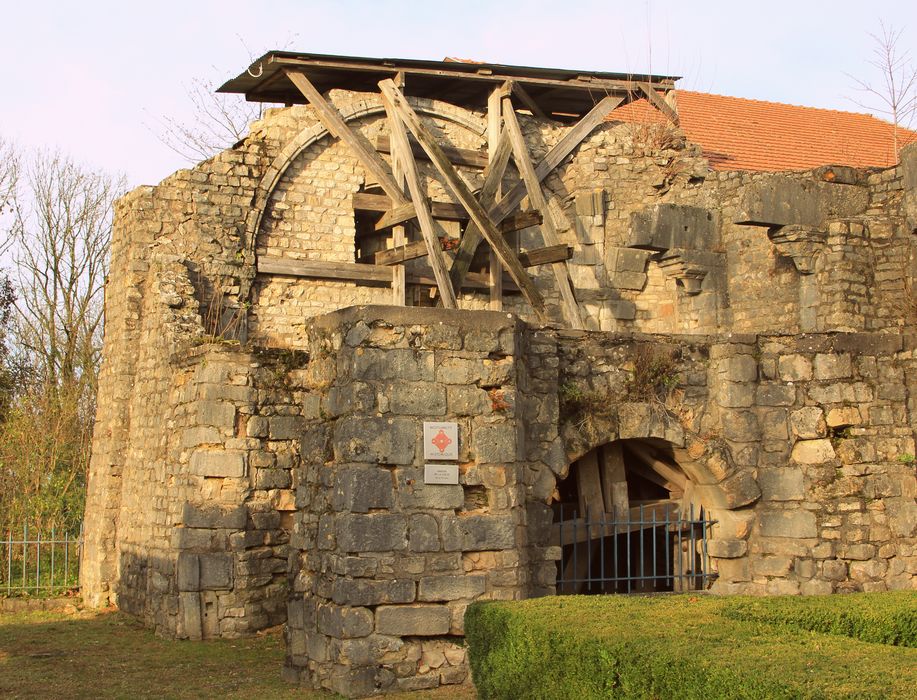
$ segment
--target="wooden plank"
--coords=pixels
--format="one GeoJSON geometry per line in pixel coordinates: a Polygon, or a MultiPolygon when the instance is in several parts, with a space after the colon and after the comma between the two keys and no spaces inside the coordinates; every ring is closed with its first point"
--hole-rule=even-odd
{"type": "Polygon", "coordinates": [[[619,518],[629,511],[629,500],[626,473],[622,448],[620,442],[613,442],[600,448],[600,467],[603,498],[605,505],[606,511],[619,518]]]}
{"type": "MultiPolygon", "coordinates": [[[[593,109],[577,122],[548,153],[535,168],[535,172],[540,182],[575,149],[610,112],[623,102],[624,98],[609,96],[602,99],[593,109]]],[[[490,208],[489,213],[494,221],[502,221],[522,200],[526,194],[526,185],[522,182],[516,185],[495,206],[490,208]]],[[[457,254],[456,261],[467,258],[470,262],[480,242],[472,237],[464,238],[457,254]]],[[[468,270],[454,267],[451,276],[454,286],[460,286],[462,275],[468,270]]]]}
{"type": "Polygon", "coordinates": [[[431,158],[432,162],[451,190],[468,212],[471,219],[481,231],[481,233],[498,255],[500,260],[519,287],[530,306],[540,320],[547,321],[544,301],[533,281],[528,275],[485,210],[448,161],[433,137],[421,123],[416,114],[390,79],[380,81],[380,87],[383,93],[390,101],[398,115],[431,158]]]}
{"type": "Polygon", "coordinates": [[[656,91],[648,82],[638,82],[637,84],[641,91],[652,105],[666,116],[666,118],[676,126],[679,126],[680,120],[678,115],[664,99],[656,91]]]}
{"type": "MultiPolygon", "coordinates": [[[[443,146],[443,151],[454,165],[484,169],[488,163],[487,155],[471,149],[443,146]]],[[[385,135],[379,135],[375,141],[375,147],[377,151],[384,153],[391,153],[391,145],[389,137],[385,135]]],[[[412,151],[416,159],[430,160],[425,151],[416,143],[411,143],[412,151]]]]}
{"type": "Polygon", "coordinates": [[[588,515],[589,519],[599,519],[604,515],[605,509],[602,497],[602,491],[600,479],[597,450],[593,449],[578,460],[575,466],[580,512],[584,517],[588,515]]]}
{"type": "MultiPolygon", "coordinates": [[[[664,526],[667,517],[674,520],[679,510],[679,503],[675,501],[663,500],[644,505],[643,512],[643,521],[640,520],[640,506],[629,508],[618,521],[612,520],[612,515],[607,516],[607,525],[593,525],[588,528],[586,519],[580,518],[553,524],[550,539],[550,546],[566,546],[605,537],[609,537],[664,526]],[[654,514],[656,522],[652,523],[654,514]],[[576,532],[574,535],[574,523],[576,532]]],[[[594,522],[591,518],[590,523],[594,522]]]]}
{"type": "Polygon", "coordinates": [[[257,264],[258,273],[274,274],[288,276],[362,282],[374,282],[392,284],[392,271],[390,267],[357,263],[295,260],[283,258],[266,256],[259,256],[257,264]]]}
{"type": "MultiPolygon", "coordinates": [[[[573,247],[563,244],[556,245],[531,250],[519,254],[520,261],[524,267],[529,267],[560,262],[565,261],[571,258],[573,254],[573,247]]],[[[503,222],[506,224],[508,220],[503,222]]]]}
{"type": "Polygon", "coordinates": [[[345,142],[397,206],[406,204],[407,200],[397,185],[388,166],[378,153],[366,146],[361,137],[348,127],[337,110],[323,98],[319,92],[303,73],[294,70],[286,69],[286,76],[306,98],[315,111],[318,118],[331,134],[345,142]]]}
{"type": "MultiPolygon", "coordinates": [[[[514,160],[521,175],[532,206],[542,214],[543,220],[541,229],[546,246],[554,246],[559,244],[559,237],[538,179],[510,98],[506,96],[503,100],[504,123],[513,147],[514,160]]],[[[567,322],[574,329],[585,328],[581,313],[570,282],[565,261],[552,263],[552,270],[561,298],[563,313],[567,322]]]]}
{"type": "MultiPolygon", "coordinates": [[[[374,230],[381,231],[394,225],[408,221],[416,217],[416,213],[412,204],[408,204],[397,207],[386,212],[383,216],[374,226],[374,230]]],[[[433,218],[458,221],[467,220],[468,216],[463,207],[457,204],[444,202],[428,202],[433,218]]]]}
{"type": "MultiPolygon", "coordinates": [[[[485,207],[490,207],[500,187],[511,152],[511,146],[508,134],[504,131],[500,135],[496,148],[493,152],[492,159],[485,172],[485,181],[479,196],[480,203],[485,207]]],[[[479,228],[471,221],[463,233],[461,243],[454,259],[450,274],[454,287],[458,288],[470,268],[476,249],[483,239],[479,228]]],[[[494,254],[498,262],[500,258],[494,254]]]]}
{"type": "Polygon", "coordinates": [[[423,239],[426,244],[429,262],[433,270],[443,306],[447,308],[457,308],[457,300],[449,276],[445,258],[435,227],[431,212],[427,203],[427,198],[417,170],[405,127],[396,111],[394,104],[384,93],[382,98],[388,118],[392,147],[404,175],[415,208],[423,239]]]}
{"type": "MultiPolygon", "coordinates": [[[[487,110],[487,129],[488,163],[492,163],[495,159],[497,149],[499,145],[502,131],[502,97],[505,90],[505,86],[493,89],[488,97],[487,110]]],[[[503,311],[503,267],[495,251],[491,248],[489,255],[488,273],[490,282],[490,292],[489,309],[496,311],[503,311]]],[[[503,193],[498,180],[493,197],[498,197],[503,193]]]]}
{"type": "Polygon", "coordinates": [[[422,240],[407,243],[391,249],[376,252],[373,259],[374,264],[379,265],[395,265],[410,260],[426,256],[427,252],[426,242],[422,240]]]}
{"type": "Polygon", "coordinates": [[[628,451],[640,459],[647,466],[659,474],[668,481],[677,485],[683,492],[687,482],[687,478],[685,474],[673,466],[659,459],[648,446],[635,442],[630,442],[627,446],[628,451]]]}
{"type": "Polygon", "coordinates": [[[524,107],[529,110],[534,117],[545,120],[550,120],[550,119],[520,83],[513,81],[511,83],[511,91],[517,96],[524,107]]]}
{"type": "MultiPolygon", "coordinates": [[[[397,264],[393,266],[392,293],[392,303],[396,306],[407,306],[406,267],[402,264],[397,264]]],[[[396,184],[401,190],[405,190],[406,184],[403,167],[398,158],[392,156],[392,169],[396,184]]],[[[392,227],[392,241],[394,246],[398,247],[407,244],[407,229],[403,224],[392,227]]],[[[400,84],[403,85],[403,72],[400,76],[400,84]]],[[[399,76],[395,77],[395,82],[399,84],[399,76]]]]}
{"type": "MultiPolygon", "coordinates": [[[[274,56],[271,61],[276,64],[302,67],[331,68],[380,74],[388,70],[394,75],[401,71],[407,77],[413,75],[435,76],[453,79],[503,84],[508,81],[514,81],[528,85],[557,87],[569,89],[580,89],[595,93],[606,91],[633,94],[638,89],[634,81],[598,77],[590,75],[580,75],[574,78],[559,78],[521,77],[499,73],[485,73],[427,68],[412,66],[383,66],[378,63],[365,63],[336,61],[324,59],[307,59],[289,56],[274,56]]],[[[671,89],[674,85],[669,81],[652,84],[663,89],[671,89]]]]}

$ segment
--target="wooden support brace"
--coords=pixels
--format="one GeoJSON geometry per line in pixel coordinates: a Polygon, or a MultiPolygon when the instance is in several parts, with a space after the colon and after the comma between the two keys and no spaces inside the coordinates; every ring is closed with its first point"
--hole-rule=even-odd
{"type": "MultiPolygon", "coordinates": [[[[554,246],[559,244],[559,238],[538,178],[533,165],[519,124],[509,96],[502,99],[505,128],[509,134],[513,149],[514,160],[522,177],[532,206],[543,215],[542,232],[546,246],[554,246]]],[[[552,271],[561,296],[563,313],[568,324],[575,329],[584,329],[581,313],[570,282],[566,262],[557,262],[552,264],[552,271]]]]}
{"type": "MultiPolygon", "coordinates": [[[[576,123],[535,167],[535,174],[540,182],[576,148],[603,120],[605,116],[624,101],[623,97],[607,96],[576,123]]],[[[494,206],[488,212],[494,221],[502,221],[522,200],[526,195],[525,183],[521,182],[516,185],[494,206]]],[[[473,237],[464,237],[457,254],[456,261],[467,258],[470,262],[481,240],[473,237]]],[[[451,275],[454,286],[459,287],[463,275],[467,272],[467,268],[463,271],[454,266],[451,275]]]]}
{"type": "Polygon", "coordinates": [[[285,74],[306,98],[315,111],[317,117],[331,134],[345,142],[397,206],[406,204],[407,200],[395,181],[389,167],[374,149],[369,148],[364,142],[345,122],[337,110],[323,98],[321,94],[302,72],[287,69],[285,74]]]}
{"type": "Polygon", "coordinates": [[[661,476],[667,481],[677,485],[683,492],[687,483],[687,479],[686,475],[671,465],[657,458],[647,446],[637,443],[628,443],[627,448],[630,452],[640,459],[646,465],[661,476]]]}
{"type": "Polygon", "coordinates": [[[550,119],[520,83],[516,81],[510,81],[511,92],[515,94],[519,99],[523,106],[531,112],[533,116],[539,119],[548,120],[550,119]]]}
{"type": "Polygon", "coordinates": [[[406,180],[419,222],[422,236],[426,244],[429,262],[433,270],[442,302],[446,308],[457,308],[457,303],[440,242],[436,234],[434,223],[418,173],[405,128],[392,101],[384,93],[382,98],[388,117],[393,150],[406,180]]]}
{"type": "Polygon", "coordinates": [[[653,106],[665,115],[667,119],[676,126],[679,126],[680,120],[678,115],[664,99],[649,83],[643,82],[638,82],[637,84],[642,92],[653,106]]]}
{"type": "MultiPolygon", "coordinates": [[[[494,88],[488,97],[487,110],[487,134],[488,162],[492,164],[496,157],[496,151],[500,143],[501,135],[503,135],[501,116],[503,88],[494,88]]],[[[489,255],[488,273],[490,280],[490,298],[489,309],[500,312],[503,308],[503,267],[495,251],[491,248],[489,255]]],[[[499,180],[497,182],[493,197],[498,197],[502,194],[499,180]]],[[[489,205],[489,202],[481,204],[489,205]]],[[[501,167],[505,169],[505,164],[501,167]]]]}
{"type": "Polygon", "coordinates": [[[601,447],[601,471],[603,498],[607,512],[613,513],[615,518],[623,518],[629,509],[629,499],[626,476],[626,472],[621,445],[618,441],[601,447]]]}
{"type": "MultiPolygon", "coordinates": [[[[519,258],[524,267],[529,267],[566,261],[572,257],[573,253],[573,247],[563,244],[556,245],[530,250],[519,254],[519,258]]],[[[503,225],[510,221],[508,218],[503,225]]]]}
{"type": "MultiPolygon", "coordinates": [[[[488,159],[486,155],[474,150],[452,147],[443,147],[444,152],[452,163],[457,166],[463,166],[483,169],[488,165],[488,159]]],[[[384,153],[391,153],[391,145],[389,137],[385,135],[379,135],[375,141],[375,147],[377,151],[384,153]]],[[[418,144],[412,144],[412,151],[416,159],[420,159],[429,160],[425,152],[418,144]]]]}
{"type": "Polygon", "coordinates": [[[469,216],[498,255],[501,262],[519,287],[527,301],[540,320],[547,320],[544,301],[540,293],[488,214],[452,166],[433,137],[421,123],[416,114],[390,79],[379,82],[380,88],[398,115],[427,153],[437,170],[453,193],[468,212],[469,216]]]}

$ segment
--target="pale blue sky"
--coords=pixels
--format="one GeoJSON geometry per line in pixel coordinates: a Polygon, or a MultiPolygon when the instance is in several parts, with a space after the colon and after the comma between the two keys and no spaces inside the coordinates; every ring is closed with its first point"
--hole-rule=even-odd
{"type": "Polygon", "coordinates": [[[180,117],[189,110],[184,88],[193,77],[233,77],[247,67],[249,54],[286,46],[292,50],[331,54],[437,59],[450,55],[501,63],[611,71],[657,72],[684,76],[681,88],[837,109],[865,111],[846,98],[857,97],[850,74],[872,78],[867,61],[873,48],[868,32],[878,31],[880,19],[906,30],[900,46],[917,52],[917,0],[811,2],[778,0],[741,1],[635,0],[630,2],[562,0],[525,2],[340,0],[336,2],[296,0],[200,0],[137,2],[12,0],[3,8],[0,42],[4,87],[0,103],[0,135],[24,145],[60,147],[88,165],[126,173],[131,186],[156,183],[185,163],[159,142],[147,126],[159,113],[180,117]]]}

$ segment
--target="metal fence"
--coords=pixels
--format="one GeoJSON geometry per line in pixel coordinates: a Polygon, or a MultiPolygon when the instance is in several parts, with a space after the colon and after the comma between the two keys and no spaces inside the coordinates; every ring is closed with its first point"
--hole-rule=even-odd
{"type": "Polygon", "coordinates": [[[78,533],[62,532],[52,529],[49,534],[23,527],[22,531],[8,531],[0,544],[2,567],[0,571],[0,595],[17,596],[28,595],[32,596],[58,594],[78,587],[79,569],[82,552],[82,526],[78,533]]]}
{"type": "Polygon", "coordinates": [[[693,506],[684,514],[677,507],[667,504],[663,507],[633,507],[624,520],[603,512],[592,518],[587,510],[582,518],[575,508],[559,509],[559,519],[554,525],[554,543],[562,546],[562,558],[558,563],[557,594],[627,593],[704,590],[716,575],[711,570],[707,548],[708,535],[715,521],[707,517],[702,508],[696,516],[693,506]]]}

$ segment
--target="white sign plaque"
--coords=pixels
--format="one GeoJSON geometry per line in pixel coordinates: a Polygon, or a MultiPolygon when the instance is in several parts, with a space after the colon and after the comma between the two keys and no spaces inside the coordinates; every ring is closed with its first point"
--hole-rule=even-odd
{"type": "Polygon", "coordinates": [[[459,484],[459,472],[458,465],[454,464],[426,464],[424,468],[424,484],[459,484]]]}
{"type": "Polygon", "coordinates": [[[458,424],[454,422],[425,422],[423,423],[424,459],[441,460],[458,460],[458,424]]]}

